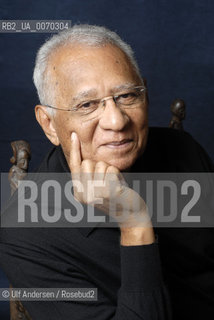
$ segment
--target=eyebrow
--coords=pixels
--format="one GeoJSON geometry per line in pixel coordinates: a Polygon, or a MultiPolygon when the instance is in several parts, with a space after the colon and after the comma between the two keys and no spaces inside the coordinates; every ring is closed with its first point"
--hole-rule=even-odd
{"type": "MultiPolygon", "coordinates": [[[[72,104],[77,101],[81,101],[81,100],[86,98],[90,98],[97,95],[97,89],[88,89],[90,90],[85,90],[78,93],[77,95],[72,98],[71,104],[72,104]]],[[[121,85],[116,86],[110,90],[112,94],[120,90],[128,89],[132,87],[136,86],[136,84],[127,82],[121,85]]]]}
{"type": "Polygon", "coordinates": [[[87,98],[97,94],[97,90],[95,89],[88,89],[90,90],[85,90],[80,92],[75,96],[72,98],[72,102],[75,102],[84,98],[87,98]]]}
{"type": "Polygon", "coordinates": [[[129,89],[133,87],[137,86],[136,83],[127,83],[129,82],[125,83],[121,85],[116,86],[113,88],[112,88],[111,92],[114,93],[120,90],[129,89]]]}

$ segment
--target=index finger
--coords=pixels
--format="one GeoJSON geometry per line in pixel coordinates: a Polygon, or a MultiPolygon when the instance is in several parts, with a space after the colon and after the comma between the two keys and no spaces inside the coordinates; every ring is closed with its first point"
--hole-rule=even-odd
{"type": "Polygon", "coordinates": [[[76,133],[74,132],[72,132],[71,137],[70,158],[69,161],[69,167],[70,165],[71,172],[79,172],[80,170],[81,162],[82,164],[81,149],[80,142],[76,133]]]}

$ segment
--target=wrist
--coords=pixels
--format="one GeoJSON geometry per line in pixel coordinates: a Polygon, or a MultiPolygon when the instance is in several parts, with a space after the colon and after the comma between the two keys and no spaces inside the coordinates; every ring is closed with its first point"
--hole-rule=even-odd
{"type": "Polygon", "coordinates": [[[125,246],[129,246],[144,245],[151,244],[155,242],[155,238],[154,231],[152,226],[144,228],[142,227],[120,228],[121,230],[121,245],[125,246]]]}

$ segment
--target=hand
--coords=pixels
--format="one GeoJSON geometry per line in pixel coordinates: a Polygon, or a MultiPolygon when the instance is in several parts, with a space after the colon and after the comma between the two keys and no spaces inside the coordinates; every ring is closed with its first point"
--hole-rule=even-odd
{"type": "Polygon", "coordinates": [[[74,195],[77,200],[82,203],[93,205],[108,214],[114,217],[118,223],[121,230],[121,242],[125,245],[132,245],[150,243],[154,242],[154,234],[150,219],[147,211],[147,207],[144,201],[139,194],[127,186],[121,173],[117,168],[102,161],[96,162],[90,159],[82,160],[80,143],[76,133],[73,132],[71,138],[70,161],[69,165],[71,172],[73,181],[77,181],[81,183],[81,190],[74,185],[74,195]],[[98,198],[102,199],[102,204],[96,202],[98,198]],[[126,218],[124,215],[126,212],[126,218]]]}

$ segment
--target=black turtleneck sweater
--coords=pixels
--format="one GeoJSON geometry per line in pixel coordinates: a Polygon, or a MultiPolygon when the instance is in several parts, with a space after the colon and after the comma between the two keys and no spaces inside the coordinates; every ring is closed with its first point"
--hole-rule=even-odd
{"type": "MultiPolygon", "coordinates": [[[[203,319],[210,320],[214,318],[214,229],[178,228],[156,228],[155,232],[158,236],[158,244],[125,247],[120,245],[120,232],[118,228],[103,228],[90,227],[86,228],[2,228],[0,232],[0,264],[14,287],[28,288],[98,288],[98,301],[60,301],[22,302],[34,320],[86,319],[101,320],[151,320],[155,319],[168,320],[203,319]]],[[[213,172],[213,164],[201,146],[187,133],[165,128],[150,128],[147,146],[143,154],[131,169],[132,172],[213,172]]],[[[69,171],[61,147],[54,147],[44,159],[37,172],[57,172],[61,173],[69,171]]],[[[3,214],[9,216],[16,215],[17,207],[17,202],[13,200],[3,214]]]]}

